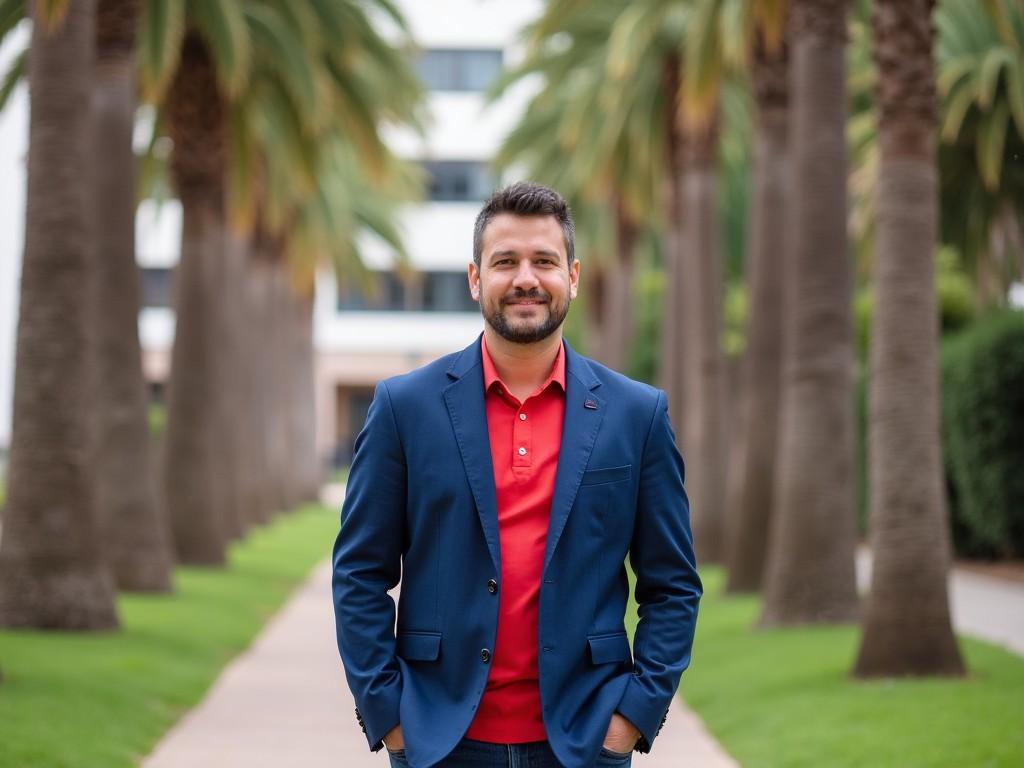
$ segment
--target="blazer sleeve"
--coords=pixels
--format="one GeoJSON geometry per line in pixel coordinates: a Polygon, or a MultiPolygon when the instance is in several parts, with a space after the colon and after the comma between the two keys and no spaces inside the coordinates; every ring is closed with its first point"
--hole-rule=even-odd
{"type": "Polygon", "coordinates": [[[399,723],[402,676],[395,655],[395,604],[388,591],[399,583],[405,529],[406,463],[387,385],[383,382],[377,385],[364,428],[357,438],[341,515],[341,525],[333,550],[333,600],[335,612],[337,641],[348,682],[357,706],[356,713],[373,751],[382,749],[382,736],[399,723]]]}
{"type": "Polygon", "coordinates": [[[637,515],[629,555],[636,578],[635,594],[640,618],[634,638],[634,672],[616,709],[642,732],[637,750],[647,753],[661,727],[683,671],[689,664],[702,585],[696,567],[689,517],[689,505],[684,486],[684,463],[676,445],[669,419],[664,393],[659,391],[654,415],[645,444],[640,471],[637,515]]]}

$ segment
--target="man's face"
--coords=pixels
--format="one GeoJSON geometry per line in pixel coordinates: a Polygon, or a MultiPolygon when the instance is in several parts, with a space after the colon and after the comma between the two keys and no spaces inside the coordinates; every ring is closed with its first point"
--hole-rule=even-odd
{"type": "Polygon", "coordinates": [[[513,343],[528,344],[543,340],[559,329],[565,318],[571,301],[577,295],[579,268],[578,260],[569,265],[562,230],[554,216],[520,216],[508,213],[495,215],[484,231],[481,264],[478,269],[475,263],[469,264],[469,283],[472,297],[479,302],[484,319],[501,337],[513,343]]]}

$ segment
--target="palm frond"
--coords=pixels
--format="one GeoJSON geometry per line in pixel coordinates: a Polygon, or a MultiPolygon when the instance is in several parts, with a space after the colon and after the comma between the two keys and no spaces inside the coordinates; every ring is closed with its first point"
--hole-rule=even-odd
{"type": "Polygon", "coordinates": [[[178,65],[185,28],[185,0],[147,0],[143,5],[138,43],[138,56],[142,89],[146,99],[154,102],[161,99],[172,78],[178,65]]]}
{"type": "Polygon", "coordinates": [[[0,84],[0,112],[3,112],[15,90],[19,84],[26,80],[27,76],[27,70],[29,49],[25,48],[15,56],[11,63],[0,84]]]}
{"type": "Polygon", "coordinates": [[[207,0],[186,0],[188,21],[200,32],[210,49],[220,82],[229,96],[237,96],[248,80],[252,51],[243,2],[211,2],[207,0]]]}
{"type": "Polygon", "coordinates": [[[7,37],[21,22],[27,18],[28,12],[26,0],[0,0],[0,47],[7,37]]]}

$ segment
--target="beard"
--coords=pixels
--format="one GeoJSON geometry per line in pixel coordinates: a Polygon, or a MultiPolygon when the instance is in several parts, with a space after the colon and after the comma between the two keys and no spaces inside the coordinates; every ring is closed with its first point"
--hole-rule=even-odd
{"type": "Polygon", "coordinates": [[[510,342],[520,344],[536,343],[547,338],[561,326],[567,315],[571,301],[567,296],[562,304],[553,304],[551,295],[538,289],[527,291],[517,290],[502,297],[497,308],[492,311],[481,302],[481,311],[485,320],[501,337],[510,342]],[[524,300],[540,301],[547,310],[547,317],[537,321],[526,319],[516,321],[509,318],[503,309],[511,303],[524,300]]]}

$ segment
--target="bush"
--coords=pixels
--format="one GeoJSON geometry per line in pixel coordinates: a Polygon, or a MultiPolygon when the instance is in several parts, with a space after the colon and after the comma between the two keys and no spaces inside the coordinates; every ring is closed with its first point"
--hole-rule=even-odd
{"type": "Polygon", "coordinates": [[[973,556],[1024,556],[1024,383],[1024,312],[1003,311],[980,319],[963,332],[944,343],[941,356],[943,388],[943,439],[950,482],[954,544],[958,553],[973,556]]]}

